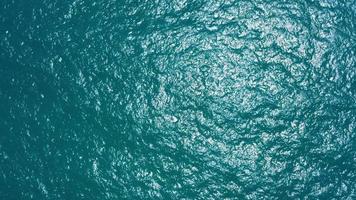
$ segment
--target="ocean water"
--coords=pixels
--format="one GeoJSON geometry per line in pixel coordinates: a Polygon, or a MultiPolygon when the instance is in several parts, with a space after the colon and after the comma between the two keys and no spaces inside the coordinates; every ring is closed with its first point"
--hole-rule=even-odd
{"type": "Polygon", "coordinates": [[[74,199],[239,199],[356,199],[356,0],[298,0],[294,1],[274,0],[104,0],[85,1],[81,0],[1,0],[0,5],[0,200],[37,199],[74,199]]]}

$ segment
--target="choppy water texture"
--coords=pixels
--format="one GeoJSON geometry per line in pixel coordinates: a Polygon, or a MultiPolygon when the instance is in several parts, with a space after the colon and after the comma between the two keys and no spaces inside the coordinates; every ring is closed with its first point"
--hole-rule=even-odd
{"type": "Polygon", "coordinates": [[[31,1],[23,0],[1,0],[0,5],[0,199],[227,199],[356,199],[356,81],[356,2],[352,0],[247,1],[123,0],[114,1],[54,0],[31,1]]]}

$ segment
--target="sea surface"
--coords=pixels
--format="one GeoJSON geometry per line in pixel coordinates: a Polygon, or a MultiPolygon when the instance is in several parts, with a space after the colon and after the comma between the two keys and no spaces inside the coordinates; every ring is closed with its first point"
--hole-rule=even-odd
{"type": "Polygon", "coordinates": [[[0,200],[75,200],[158,199],[247,200],[328,199],[355,200],[356,193],[356,0],[351,0],[77,0],[0,0],[0,200]]]}

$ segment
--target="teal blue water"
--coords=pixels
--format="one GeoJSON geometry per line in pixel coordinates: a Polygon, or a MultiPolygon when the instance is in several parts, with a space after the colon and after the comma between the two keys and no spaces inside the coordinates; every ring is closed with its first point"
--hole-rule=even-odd
{"type": "Polygon", "coordinates": [[[356,197],[356,0],[298,0],[294,1],[272,0],[191,0],[97,0],[93,1],[75,0],[1,0],[0,5],[0,199],[9,200],[34,199],[66,200],[89,199],[252,199],[337,199],[352,200],[356,197]]]}

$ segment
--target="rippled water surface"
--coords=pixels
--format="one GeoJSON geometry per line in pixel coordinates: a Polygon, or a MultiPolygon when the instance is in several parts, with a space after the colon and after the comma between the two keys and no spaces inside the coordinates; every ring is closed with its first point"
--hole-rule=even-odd
{"type": "Polygon", "coordinates": [[[356,0],[287,1],[199,0],[195,1],[179,0],[44,0],[40,1],[12,0],[1,0],[0,5],[0,199],[256,199],[356,199],[356,0]]]}

